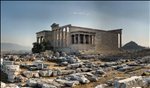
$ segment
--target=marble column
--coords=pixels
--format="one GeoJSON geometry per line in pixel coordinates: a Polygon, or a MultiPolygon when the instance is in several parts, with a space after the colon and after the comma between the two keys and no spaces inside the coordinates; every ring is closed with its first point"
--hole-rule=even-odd
{"type": "Polygon", "coordinates": [[[67,43],[68,41],[68,46],[72,45],[71,44],[71,36],[70,31],[70,27],[68,27],[68,39],[67,43]]]}
{"type": "Polygon", "coordinates": [[[63,28],[61,29],[62,35],[62,47],[64,47],[64,37],[63,28]]]}
{"type": "Polygon", "coordinates": [[[122,46],[122,33],[120,33],[120,49],[122,46]]]}
{"type": "Polygon", "coordinates": [[[55,43],[54,41],[55,46],[54,44],[55,48],[57,45],[57,30],[54,30],[54,34],[55,32],[54,37],[55,43]]]}
{"type": "Polygon", "coordinates": [[[90,35],[88,35],[88,44],[90,44],[90,35]]]}
{"type": "Polygon", "coordinates": [[[53,30],[53,45],[55,48],[55,37],[56,39],[55,34],[55,30],[53,30]]]}
{"type": "Polygon", "coordinates": [[[40,39],[40,43],[44,42],[42,40],[42,36],[40,39]]]}
{"type": "Polygon", "coordinates": [[[60,47],[60,29],[58,29],[58,47],[60,47]]]}
{"type": "Polygon", "coordinates": [[[95,44],[95,35],[93,35],[93,44],[95,44]]]}
{"type": "Polygon", "coordinates": [[[78,43],[79,45],[81,41],[80,38],[80,34],[78,34],[78,43]]]}
{"type": "Polygon", "coordinates": [[[67,28],[65,28],[65,44],[66,48],[68,43],[67,42],[68,37],[67,36],[67,28]]]}
{"type": "Polygon", "coordinates": [[[74,34],[74,44],[76,44],[76,34],[74,34]]]}
{"type": "Polygon", "coordinates": [[[95,44],[93,43],[94,41],[93,42],[94,39],[93,34],[92,36],[92,44],[95,44]]]}
{"type": "Polygon", "coordinates": [[[83,44],[86,44],[86,38],[84,34],[83,37],[83,44]]]}
{"type": "Polygon", "coordinates": [[[60,45],[58,46],[62,47],[62,31],[60,27],[59,31],[60,29],[60,45]]]}
{"type": "Polygon", "coordinates": [[[57,28],[56,32],[57,36],[56,34],[57,37],[56,38],[56,45],[58,48],[58,30],[57,28]]]}
{"type": "Polygon", "coordinates": [[[89,44],[91,44],[91,39],[92,41],[91,36],[90,34],[89,37],[90,39],[89,44]]]}

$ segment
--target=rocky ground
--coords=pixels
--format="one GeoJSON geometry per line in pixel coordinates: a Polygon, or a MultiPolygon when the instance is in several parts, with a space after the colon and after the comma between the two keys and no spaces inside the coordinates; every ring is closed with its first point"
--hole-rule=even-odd
{"type": "MultiPolygon", "coordinates": [[[[104,87],[96,87],[99,88],[114,88],[114,81],[117,80],[125,79],[134,76],[142,76],[143,78],[147,78],[150,76],[150,72],[148,72],[146,71],[150,69],[150,63],[149,65],[150,58],[145,60],[143,57],[146,56],[150,55],[150,51],[148,50],[144,50],[146,51],[125,52],[118,54],[112,54],[108,56],[102,56],[98,55],[94,57],[90,57],[77,58],[76,56],[72,56],[68,57],[67,56],[66,54],[58,54],[58,53],[54,55],[56,57],[52,57],[51,54],[53,53],[48,54],[49,58],[45,57],[45,56],[43,53],[42,56],[38,55],[36,56],[38,57],[31,58],[25,61],[16,60],[15,62],[19,62],[20,66],[20,70],[18,74],[24,77],[24,78],[28,78],[28,81],[26,81],[22,82],[9,82],[8,79],[7,75],[2,70],[1,73],[1,81],[9,85],[10,84],[22,84],[22,87],[29,81],[34,77],[28,77],[24,75],[25,71],[29,71],[29,68],[25,67],[25,65],[34,64],[33,62],[37,59],[41,58],[43,59],[39,59],[45,64],[49,64],[48,65],[46,69],[50,68],[52,72],[53,70],[53,75],[55,71],[59,71],[57,70],[58,68],[61,72],[59,76],[58,73],[56,76],[44,76],[44,75],[37,78],[46,80],[49,79],[55,79],[60,84],[58,81],[63,81],[66,82],[66,80],[70,80],[71,79],[66,79],[63,77],[69,78],[70,76],[70,74],[81,73],[88,72],[92,73],[93,76],[91,77],[95,77],[99,79],[95,79],[97,80],[93,82],[92,81],[88,82],[84,80],[81,80],[83,81],[76,79],[80,82],[85,82],[83,83],[77,83],[77,85],[71,87],[76,88],[94,88],[98,85],[102,84],[106,84],[106,86],[104,87]],[[72,73],[71,72],[64,75],[64,73],[62,73],[67,71],[72,71],[72,73]],[[96,73],[100,70],[101,70],[105,72],[106,73],[96,73]],[[82,64],[81,66],[76,65],[79,63],[83,63],[82,64]],[[63,59],[63,57],[70,58],[69,60],[67,59],[63,59]],[[74,69],[75,72],[73,72],[74,69]],[[123,68],[126,67],[128,68],[123,68]],[[94,70],[97,69],[99,70],[94,70]],[[113,61],[112,59],[113,57],[113,61]],[[115,61],[114,59],[115,57],[115,61]]],[[[34,57],[31,55],[23,57],[24,59],[28,57],[34,57]]],[[[38,71],[40,73],[41,70],[31,71],[33,73],[38,71]]],[[[14,58],[11,58],[7,57],[10,59],[14,62],[14,58]]],[[[142,86],[145,88],[150,88],[149,86],[142,86]]],[[[64,86],[62,86],[66,88],[70,87],[64,86]]],[[[50,88],[48,87],[41,87],[44,88],[50,88]]],[[[22,58],[20,57],[18,56],[18,58],[22,58]]],[[[26,87],[30,85],[28,83],[28,85],[26,87]]],[[[62,87],[58,87],[58,88],[62,88],[62,87]]],[[[44,74],[44,71],[43,73],[40,74],[44,74]]],[[[89,77],[84,76],[87,78],[89,77]]]]}

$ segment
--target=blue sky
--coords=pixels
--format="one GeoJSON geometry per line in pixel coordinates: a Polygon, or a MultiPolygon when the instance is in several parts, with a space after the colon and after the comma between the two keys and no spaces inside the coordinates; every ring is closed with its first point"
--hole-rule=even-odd
{"type": "Polygon", "coordinates": [[[14,43],[27,46],[32,46],[32,43],[36,41],[36,35],[35,33],[42,30],[51,30],[50,26],[52,23],[56,23],[60,24],[60,26],[68,24],[73,24],[71,25],[86,27],[95,28],[103,30],[109,30],[121,28],[123,29],[123,44],[124,44],[132,40],[143,46],[150,46],[150,27],[149,23],[150,17],[149,19],[150,11],[150,2],[146,1],[92,1],[41,1],[2,1],[1,4],[1,41],[4,42],[14,43]]]}

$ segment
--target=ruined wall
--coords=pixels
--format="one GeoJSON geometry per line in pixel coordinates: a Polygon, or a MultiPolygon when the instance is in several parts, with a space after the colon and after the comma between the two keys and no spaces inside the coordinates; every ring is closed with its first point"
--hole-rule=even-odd
{"type": "Polygon", "coordinates": [[[51,31],[47,33],[45,37],[46,40],[50,41],[50,42],[53,47],[53,32],[51,31]]]}
{"type": "Polygon", "coordinates": [[[78,51],[77,50],[77,49],[80,50],[87,50],[100,51],[104,51],[108,50],[112,51],[114,50],[118,50],[118,33],[105,31],[101,30],[97,30],[88,28],[76,27],[71,27],[71,31],[70,29],[71,32],[80,31],[90,32],[94,32],[96,33],[95,36],[95,45],[85,44],[71,45],[72,50],[78,51]]]}
{"type": "Polygon", "coordinates": [[[118,48],[118,34],[116,33],[109,32],[97,31],[96,34],[95,41],[96,51],[110,50],[117,50],[118,48]]]}
{"type": "Polygon", "coordinates": [[[53,44],[53,32],[51,31],[42,31],[44,32],[40,32],[36,34],[37,38],[40,37],[38,38],[43,37],[44,40],[49,41],[53,44]]]}

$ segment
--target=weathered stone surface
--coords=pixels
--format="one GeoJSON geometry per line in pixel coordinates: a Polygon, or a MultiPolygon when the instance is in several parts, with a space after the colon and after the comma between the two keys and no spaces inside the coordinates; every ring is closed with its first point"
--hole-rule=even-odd
{"type": "Polygon", "coordinates": [[[23,74],[25,76],[28,78],[32,78],[33,77],[33,73],[30,71],[24,71],[23,74]]]}
{"type": "Polygon", "coordinates": [[[66,52],[62,52],[61,54],[64,58],[65,57],[67,56],[66,52]]]}
{"type": "Polygon", "coordinates": [[[46,76],[47,72],[48,71],[41,71],[38,73],[42,76],[46,76]]]}
{"type": "Polygon", "coordinates": [[[17,77],[16,75],[16,82],[25,82],[26,80],[22,75],[18,75],[17,77]]]}
{"type": "Polygon", "coordinates": [[[115,82],[115,88],[132,88],[133,86],[136,87],[143,86],[144,82],[143,84],[143,78],[140,76],[133,76],[131,77],[126,79],[120,80],[115,82]]]}
{"type": "Polygon", "coordinates": [[[37,82],[37,86],[38,88],[42,88],[42,85],[45,83],[39,80],[37,82]]]}
{"type": "Polygon", "coordinates": [[[74,80],[76,80],[80,82],[81,83],[89,83],[90,81],[82,75],[79,76],[75,75],[71,75],[71,79],[74,80]]]}
{"type": "Polygon", "coordinates": [[[98,85],[94,88],[106,88],[107,84],[99,84],[101,85],[98,85]]]}
{"type": "Polygon", "coordinates": [[[7,84],[7,87],[4,88],[20,88],[15,84],[7,84]]]}
{"type": "Polygon", "coordinates": [[[145,85],[150,86],[150,77],[148,78],[146,78],[144,79],[145,85]]]}
{"type": "Polygon", "coordinates": [[[59,79],[55,79],[56,82],[61,83],[65,83],[66,81],[67,80],[59,79]]]}
{"type": "Polygon", "coordinates": [[[106,84],[109,86],[114,86],[114,81],[116,80],[113,79],[109,79],[111,80],[107,80],[106,84]]]}
{"type": "Polygon", "coordinates": [[[69,72],[68,70],[63,70],[62,73],[62,75],[66,75],[70,73],[69,72]]]}
{"type": "Polygon", "coordinates": [[[33,77],[37,78],[41,77],[39,75],[39,73],[33,73],[33,77]]]}
{"type": "Polygon", "coordinates": [[[96,77],[85,77],[91,82],[97,82],[98,80],[98,78],[96,77]]]}
{"type": "Polygon", "coordinates": [[[57,71],[53,71],[52,74],[52,76],[57,76],[57,74],[58,76],[57,71]]]}
{"type": "Polygon", "coordinates": [[[3,82],[1,82],[1,88],[5,88],[6,86],[7,85],[3,82]]]}
{"type": "Polygon", "coordinates": [[[53,70],[48,70],[46,76],[51,76],[53,72],[51,71],[53,70]]]}
{"type": "Polygon", "coordinates": [[[77,68],[76,71],[78,73],[82,72],[80,68],[77,68]]]}
{"type": "Polygon", "coordinates": [[[56,52],[55,55],[58,59],[60,55],[60,53],[58,52],[56,52]]]}
{"type": "Polygon", "coordinates": [[[73,63],[75,64],[70,64],[70,68],[78,68],[80,65],[80,63],[73,63]]]}
{"type": "Polygon", "coordinates": [[[37,82],[35,80],[31,79],[30,79],[28,80],[27,81],[27,85],[31,87],[33,87],[37,86],[37,82]]]}
{"type": "Polygon", "coordinates": [[[33,71],[39,69],[36,67],[29,67],[29,70],[33,71]]]}
{"type": "Polygon", "coordinates": [[[5,68],[6,70],[4,71],[8,71],[5,73],[9,73],[9,71],[20,71],[20,66],[18,65],[6,65],[5,68]]]}
{"type": "Polygon", "coordinates": [[[80,84],[79,81],[69,81],[65,82],[65,85],[69,87],[73,87],[79,85],[80,84]]]}
{"type": "Polygon", "coordinates": [[[57,75],[60,75],[58,76],[62,75],[62,71],[58,69],[57,71],[57,75]]]}
{"type": "Polygon", "coordinates": [[[90,71],[90,69],[88,68],[82,68],[80,69],[84,72],[90,71]]]}
{"type": "Polygon", "coordinates": [[[14,65],[20,65],[20,62],[14,62],[14,65]]]}
{"type": "Polygon", "coordinates": [[[101,70],[97,70],[96,73],[97,74],[102,74],[100,75],[105,74],[105,71],[101,70]]]}
{"type": "Polygon", "coordinates": [[[86,78],[83,76],[82,77],[78,77],[80,78],[76,79],[82,83],[89,83],[90,81],[86,78]]]}
{"type": "Polygon", "coordinates": [[[58,88],[56,86],[48,84],[44,84],[43,83],[42,88],[58,88]]]}
{"type": "Polygon", "coordinates": [[[8,81],[11,82],[15,82],[15,77],[17,76],[10,74],[8,76],[8,81]]]}
{"type": "Polygon", "coordinates": [[[64,66],[67,66],[68,64],[69,63],[65,61],[65,62],[60,63],[64,66]]]}

